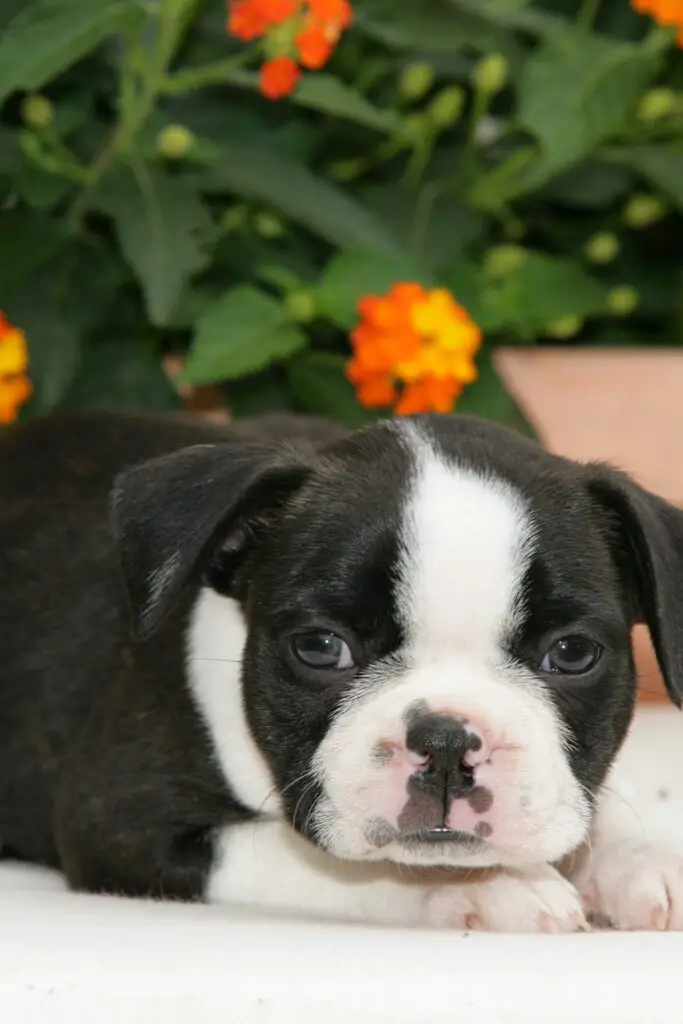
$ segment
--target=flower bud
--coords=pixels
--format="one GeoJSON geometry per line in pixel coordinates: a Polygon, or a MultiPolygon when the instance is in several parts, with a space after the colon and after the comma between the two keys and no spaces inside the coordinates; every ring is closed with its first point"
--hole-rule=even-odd
{"type": "Polygon", "coordinates": [[[266,212],[259,212],[254,216],[253,223],[255,231],[262,237],[268,239],[275,239],[281,237],[285,233],[285,228],[282,220],[273,214],[266,212]]]}
{"type": "Polygon", "coordinates": [[[402,120],[397,133],[402,142],[412,145],[420,142],[429,135],[430,123],[424,114],[415,113],[407,116],[402,120]]]}
{"type": "Polygon", "coordinates": [[[448,128],[457,122],[464,108],[465,98],[463,90],[457,86],[451,86],[443,89],[433,100],[428,109],[428,116],[431,122],[440,128],[448,128]]]}
{"type": "Polygon", "coordinates": [[[491,97],[501,91],[507,83],[509,67],[506,59],[500,52],[488,55],[481,59],[475,67],[472,74],[472,83],[475,89],[491,97]]]}
{"type": "Polygon", "coordinates": [[[664,218],[668,212],[668,208],[665,202],[657,196],[648,194],[633,195],[624,208],[623,215],[624,222],[630,227],[636,229],[646,228],[664,218]]]}
{"type": "Polygon", "coordinates": [[[401,74],[398,87],[400,96],[407,100],[412,101],[421,99],[433,85],[435,78],[435,72],[429,63],[421,61],[408,65],[401,74]]]}
{"type": "Polygon", "coordinates": [[[657,87],[647,92],[642,98],[636,110],[636,117],[642,122],[652,122],[663,118],[673,113],[677,105],[676,93],[672,89],[665,87],[657,87]]]}
{"type": "Polygon", "coordinates": [[[627,316],[633,312],[639,304],[640,300],[640,296],[637,290],[631,285],[620,285],[611,289],[607,296],[606,305],[609,312],[617,316],[627,316]]]}
{"type": "Polygon", "coordinates": [[[598,232],[589,239],[584,248],[584,254],[589,261],[596,264],[607,264],[613,261],[619,253],[621,247],[620,242],[617,236],[610,232],[598,232]]]}
{"type": "Polygon", "coordinates": [[[302,291],[294,291],[287,295],[285,299],[285,307],[290,317],[295,321],[303,324],[308,323],[313,320],[316,312],[316,306],[314,298],[310,292],[302,291]]]}
{"type": "Polygon", "coordinates": [[[184,158],[192,147],[195,140],[193,133],[183,125],[177,124],[172,124],[161,130],[156,139],[156,150],[162,157],[173,160],[184,158]]]}
{"type": "Polygon", "coordinates": [[[47,98],[38,94],[26,96],[21,104],[21,116],[24,123],[34,128],[43,128],[48,126],[53,123],[54,117],[54,107],[51,101],[47,98]]]}
{"type": "Polygon", "coordinates": [[[547,336],[559,340],[567,340],[576,336],[583,326],[584,320],[580,316],[574,315],[569,315],[558,319],[545,326],[545,332],[547,336]]]}
{"type": "Polygon", "coordinates": [[[330,177],[337,181],[345,182],[354,180],[361,176],[367,169],[367,163],[364,157],[359,157],[346,160],[341,160],[334,163],[328,168],[328,173],[330,177]]]}
{"type": "Polygon", "coordinates": [[[248,208],[243,204],[235,204],[224,211],[220,221],[220,228],[223,233],[228,234],[233,231],[238,230],[246,225],[248,217],[248,208]]]}
{"type": "Polygon", "coordinates": [[[504,244],[491,248],[484,256],[484,272],[490,279],[500,279],[512,273],[521,267],[527,259],[527,252],[523,247],[512,244],[504,244]]]}

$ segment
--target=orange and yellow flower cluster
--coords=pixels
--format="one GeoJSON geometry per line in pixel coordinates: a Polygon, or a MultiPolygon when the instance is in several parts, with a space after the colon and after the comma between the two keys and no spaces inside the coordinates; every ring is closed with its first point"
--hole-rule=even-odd
{"type": "Polygon", "coordinates": [[[680,46],[683,46],[683,0],[631,0],[632,8],[641,14],[648,15],[659,24],[665,27],[676,27],[678,31],[677,39],[680,46]]]}
{"type": "Polygon", "coordinates": [[[9,424],[15,420],[19,409],[31,394],[32,387],[27,375],[28,365],[28,347],[24,333],[10,324],[4,315],[0,311],[0,424],[9,424]]]}
{"type": "Polygon", "coordinates": [[[332,54],[341,34],[351,23],[353,13],[349,0],[232,0],[229,4],[227,27],[229,33],[239,39],[248,42],[264,38],[268,52],[274,55],[261,66],[260,79],[261,92],[268,98],[275,100],[292,93],[301,74],[300,67],[318,69],[324,66],[332,54]]]}
{"type": "Polygon", "coordinates": [[[358,304],[361,321],[351,335],[353,355],[347,369],[347,377],[355,385],[359,401],[367,407],[394,407],[399,416],[431,411],[450,412],[464,387],[478,377],[474,359],[482,341],[481,331],[466,312],[446,289],[427,290],[417,283],[398,283],[384,296],[367,296],[358,304]]]}

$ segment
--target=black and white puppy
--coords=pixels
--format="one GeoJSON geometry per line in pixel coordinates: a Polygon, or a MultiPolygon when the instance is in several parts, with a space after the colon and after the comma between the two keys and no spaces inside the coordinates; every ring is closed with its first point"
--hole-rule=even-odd
{"type": "Polygon", "coordinates": [[[82,414],[46,420],[8,433],[0,443],[0,837],[6,854],[61,868],[73,889],[160,897],[233,901],[382,922],[506,930],[567,931],[583,927],[586,907],[619,928],[683,928],[683,859],[644,840],[636,819],[622,821],[608,775],[632,718],[636,689],[629,634],[635,621],[648,623],[672,701],[683,698],[683,514],[606,466],[573,464],[498,426],[461,416],[425,416],[385,422],[349,436],[325,422],[276,418],[225,429],[172,418],[82,414]]]}

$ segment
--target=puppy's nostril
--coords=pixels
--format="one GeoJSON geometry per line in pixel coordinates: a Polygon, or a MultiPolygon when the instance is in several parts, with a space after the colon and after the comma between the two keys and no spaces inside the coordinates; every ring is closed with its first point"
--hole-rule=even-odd
{"type": "Polygon", "coordinates": [[[421,759],[416,768],[417,771],[422,774],[427,775],[433,774],[436,770],[435,762],[433,756],[427,752],[420,752],[418,756],[421,759]]]}
{"type": "Polygon", "coordinates": [[[445,715],[426,713],[414,719],[407,732],[407,746],[414,754],[417,760],[416,773],[424,782],[447,791],[471,789],[474,785],[474,776],[475,768],[466,757],[472,746],[472,738],[458,719],[445,715]]]}

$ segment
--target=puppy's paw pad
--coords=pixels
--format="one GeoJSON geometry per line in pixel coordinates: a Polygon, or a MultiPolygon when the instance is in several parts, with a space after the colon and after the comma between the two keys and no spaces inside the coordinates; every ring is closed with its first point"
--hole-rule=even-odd
{"type": "Polygon", "coordinates": [[[553,869],[542,867],[530,872],[498,872],[481,881],[442,886],[432,891],[427,898],[427,919],[430,926],[481,931],[555,933],[580,931],[588,927],[577,890],[553,869]]]}
{"type": "Polygon", "coordinates": [[[588,887],[591,902],[598,916],[619,930],[650,931],[683,930],[683,856],[658,845],[645,843],[615,843],[598,856],[592,869],[588,887]]]}

